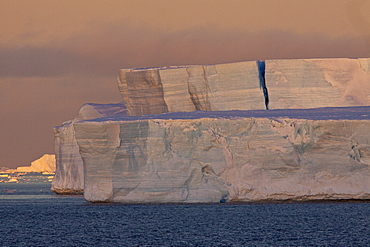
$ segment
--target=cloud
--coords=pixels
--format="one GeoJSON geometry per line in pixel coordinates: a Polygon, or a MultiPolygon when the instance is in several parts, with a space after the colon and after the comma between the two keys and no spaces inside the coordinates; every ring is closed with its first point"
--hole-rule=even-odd
{"type": "Polygon", "coordinates": [[[94,24],[82,32],[71,37],[62,42],[51,43],[43,47],[28,46],[19,48],[0,48],[0,77],[7,77],[19,76],[24,77],[37,76],[41,77],[62,76],[67,74],[76,75],[103,76],[115,76],[121,67],[147,67],[190,64],[208,64],[260,59],[291,58],[336,57],[364,57],[369,56],[369,45],[359,36],[334,38],[321,34],[307,34],[296,33],[284,30],[263,30],[259,32],[249,32],[238,30],[223,30],[213,26],[188,29],[177,31],[170,31],[158,30],[144,26],[126,26],[102,24],[94,24]]]}
{"type": "Polygon", "coordinates": [[[78,54],[74,54],[67,50],[66,49],[50,47],[23,47],[21,48],[0,49],[0,72],[2,77],[30,77],[41,76],[45,77],[54,76],[60,76],[66,73],[70,73],[76,70],[75,65],[82,61],[78,54]]]}

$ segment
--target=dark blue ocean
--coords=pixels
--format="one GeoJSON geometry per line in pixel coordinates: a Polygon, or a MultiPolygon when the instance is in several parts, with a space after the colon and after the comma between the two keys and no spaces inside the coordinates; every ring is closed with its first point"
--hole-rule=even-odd
{"type": "Polygon", "coordinates": [[[320,203],[208,204],[122,205],[116,204],[96,204],[88,203],[80,196],[58,196],[50,192],[50,183],[19,184],[9,183],[0,183],[0,246],[7,246],[370,246],[370,203],[358,202],[320,203]]]}

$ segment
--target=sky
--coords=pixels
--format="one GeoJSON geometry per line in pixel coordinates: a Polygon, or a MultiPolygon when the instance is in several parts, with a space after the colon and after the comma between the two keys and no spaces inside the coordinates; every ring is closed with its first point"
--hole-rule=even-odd
{"type": "Polygon", "coordinates": [[[199,64],[213,64],[261,59],[272,59],[338,57],[370,57],[370,0],[192,0],[0,0],[0,167],[14,168],[20,166],[26,166],[45,153],[54,153],[54,140],[53,127],[74,118],[79,108],[85,103],[115,103],[122,100],[116,82],[119,68],[199,64]]]}

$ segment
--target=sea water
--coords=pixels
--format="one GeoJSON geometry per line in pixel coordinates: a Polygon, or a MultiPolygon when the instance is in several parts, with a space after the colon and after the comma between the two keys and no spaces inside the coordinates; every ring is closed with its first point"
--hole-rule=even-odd
{"type": "Polygon", "coordinates": [[[112,204],[95,204],[86,202],[82,196],[62,196],[53,194],[50,190],[50,183],[38,183],[24,184],[0,183],[0,246],[370,246],[370,203],[363,202],[305,203],[205,204],[152,204],[134,205],[112,204]]]}

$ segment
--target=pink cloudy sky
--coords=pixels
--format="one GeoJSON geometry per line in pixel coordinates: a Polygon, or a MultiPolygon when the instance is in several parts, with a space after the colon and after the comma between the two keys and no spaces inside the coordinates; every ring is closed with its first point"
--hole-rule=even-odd
{"type": "Polygon", "coordinates": [[[67,120],[73,119],[80,106],[86,102],[101,103],[119,102],[121,98],[116,85],[116,76],[120,68],[194,64],[209,64],[273,58],[354,57],[370,57],[370,1],[366,0],[234,0],[62,0],[0,0],[0,166],[10,167],[25,166],[45,153],[54,153],[52,128],[67,120]]]}

